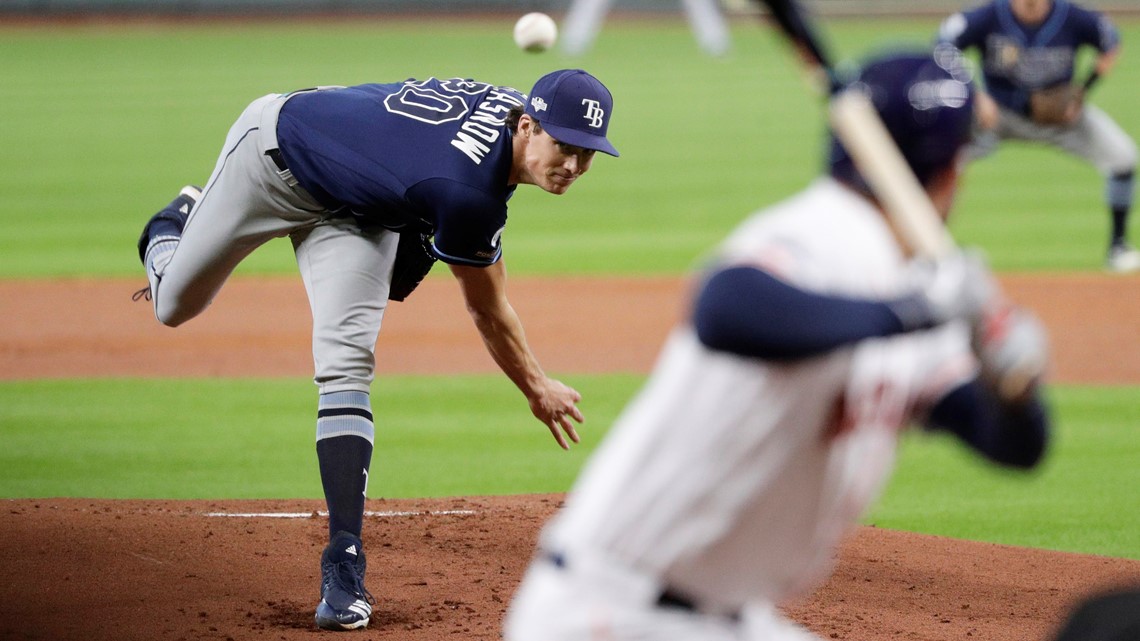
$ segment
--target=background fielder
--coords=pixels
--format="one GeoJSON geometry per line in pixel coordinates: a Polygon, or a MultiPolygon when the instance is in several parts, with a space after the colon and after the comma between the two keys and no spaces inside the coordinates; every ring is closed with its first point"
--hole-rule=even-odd
{"type": "MultiPolygon", "coordinates": [[[[975,255],[956,253],[934,265],[908,261],[885,214],[865,186],[844,149],[833,141],[830,172],[799,194],[748,219],[725,241],[697,290],[689,321],[673,330],[646,385],[623,412],[574,485],[565,506],[541,532],[537,554],[509,608],[504,630],[506,641],[741,641],[799,641],[816,638],[778,615],[777,604],[808,589],[829,572],[836,546],[878,493],[890,471],[898,432],[912,422],[951,432],[988,459],[1019,468],[1033,467],[1043,454],[1047,431],[1046,411],[1035,387],[1044,363],[1044,336],[1032,315],[1005,304],[983,263],[975,255]],[[1032,363],[1036,369],[1031,386],[1005,399],[995,392],[1010,372],[1032,363]]],[[[948,213],[957,185],[960,155],[972,121],[972,93],[959,57],[891,55],[868,65],[860,75],[893,137],[942,216],[948,213]]]]}
{"type": "Polygon", "coordinates": [[[987,4],[949,17],[941,26],[939,39],[964,50],[977,49],[981,55],[986,91],[978,94],[978,113],[984,131],[975,140],[971,155],[982,156],[992,152],[999,140],[1013,139],[1042,143],[1061,149],[1093,164],[1106,180],[1105,198],[1112,218],[1105,267],[1114,272],[1140,271],[1140,253],[1127,240],[1127,226],[1134,195],[1134,175],[1138,154],[1134,141],[1104,111],[1085,101],[1087,92],[1098,79],[1110,72],[1120,52],[1119,33],[1105,16],[1065,0],[995,0],[987,4]],[[1078,86],[1074,86],[1074,66],[1079,48],[1086,46],[1094,47],[1098,53],[1092,74],[1078,86]]]}
{"type": "Polygon", "coordinates": [[[560,195],[590,168],[596,151],[618,155],[607,136],[613,98],[602,83],[583,70],[560,70],[541,77],[527,97],[512,88],[462,78],[323,88],[263,96],[249,105],[230,130],[214,171],[203,190],[189,187],[148,222],[139,240],[139,253],[147,272],[156,317],[166,325],[178,326],[205,310],[239,261],[273,237],[290,237],[312,309],[315,380],[319,387],[316,446],[321,478],[329,513],[329,543],[321,557],[322,579],[316,624],[333,631],[367,626],[374,600],[363,584],[366,564],[360,535],[374,431],[370,400],[375,345],[389,297],[399,288],[403,298],[437,258],[448,264],[459,283],[467,308],[493,359],[524,394],[533,412],[564,449],[578,438],[572,421],[582,422],[577,391],[545,375],[528,345],[520,321],[506,297],[501,239],[507,218],[507,202],[518,184],[531,184],[560,195]],[[420,244],[430,234],[430,247],[420,244]]]}

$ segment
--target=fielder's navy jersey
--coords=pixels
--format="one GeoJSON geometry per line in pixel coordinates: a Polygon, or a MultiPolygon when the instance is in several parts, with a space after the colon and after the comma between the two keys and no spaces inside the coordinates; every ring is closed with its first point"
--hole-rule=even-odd
{"type": "Polygon", "coordinates": [[[289,99],[280,112],[277,135],[282,155],[299,184],[330,210],[348,210],[365,224],[377,224],[396,230],[404,228],[434,234],[434,249],[439,259],[453,264],[485,265],[493,263],[501,256],[500,236],[507,220],[507,202],[516,187],[507,184],[512,163],[512,134],[503,123],[511,107],[524,105],[524,96],[515,89],[469,80],[428,80],[386,84],[371,84],[301,93],[289,99]]]}
{"type": "Polygon", "coordinates": [[[1086,9],[1065,0],[1055,0],[1048,16],[1039,25],[1027,26],[1017,21],[1007,0],[996,0],[991,3],[950,17],[942,25],[939,38],[963,50],[976,46],[981,54],[986,88],[998,103],[1005,107],[1023,113],[1027,111],[1030,92],[1072,81],[1076,51],[1083,45],[1092,45],[1102,52],[1113,50],[1119,42],[1118,32],[1106,17],[1097,12],[1086,9]]]}

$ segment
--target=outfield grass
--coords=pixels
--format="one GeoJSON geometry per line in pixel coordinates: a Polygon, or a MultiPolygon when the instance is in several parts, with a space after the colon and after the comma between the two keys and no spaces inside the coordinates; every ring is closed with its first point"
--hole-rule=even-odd
{"type": "Polygon", "coordinates": [[[1133,436],[1140,421],[1140,408],[1135,387],[1055,386],[1048,392],[1054,413],[1055,430],[1045,462],[1029,474],[988,465],[950,436],[912,433],[903,442],[897,470],[886,492],[867,520],[883,527],[921,531],[962,538],[1044,548],[1079,551],[1140,559],[1140,497],[1135,490],[1140,480],[1135,461],[1140,460],[1140,443],[1133,436]]]}
{"type": "MultiPolygon", "coordinates": [[[[108,380],[7,382],[0,385],[0,430],[6,446],[0,450],[0,497],[82,496],[120,498],[254,498],[323,496],[315,466],[315,386],[307,380],[108,380]]],[[[373,388],[377,456],[370,477],[370,497],[399,497],[564,492],[582,462],[641,379],[634,375],[565,378],[586,397],[581,406],[589,421],[581,427],[582,445],[563,452],[543,425],[534,420],[522,395],[502,376],[399,377],[378,379],[373,388]]]]}
{"type": "MultiPolygon", "coordinates": [[[[561,199],[524,186],[515,197],[504,246],[515,273],[674,273],[685,270],[748,212],[791,193],[816,175],[823,138],[820,104],[775,33],[745,20],[734,25],[734,52],[723,60],[703,56],[682,21],[610,22],[587,57],[574,59],[555,52],[535,56],[518,53],[509,37],[510,21],[391,23],[381,20],[346,23],[154,25],[0,29],[0,122],[5,123],[6,152],[0,158],[0,276],[137,274],[133,245],[144,220],[186,183],[206,180],[228,127],[247,102],[262,94],[316,85],[401,80],[410,76],[471,76],[527,89],[539,74],[562,65],[588,67],[612,88],[616,102],[610,135],[624,156],[598,158],[592,173],[561,199]]],[[[1000,270],[1098,270],[1109,223],[1101,203],[1102,183],[1092,169],[1053,151],[1012,145],[970,168],[954,228],[961,240],[985,247],[1000,270]]],[[[853,58],[889,44],[925,42],[938,26],[935,20],[843,21],[830,25],[838,50],[853,58]]],[[[1140,84],[1140,67],[1127,54],[1113,75],[1099,86],[1094,97],[1134,136],[1140,132],[1140,112],[1132,108],[1132,88],[1140,84]]],[[[293,272],[287,242],[256,252],[242,272],[293,272]]],[[[1126,42],[1140,34],[1137,24],[1121,23],[1126,42]]]]}
{"type": "MultiPolygon", "coordinates": [[[[509,40],[510,22],[376,22],[351,24],[246,24],[95,26],[0,28],[0,109],[6,152],[0,155],[0,278],[139,274],[134,244],[143,221],[184,183],[205,181],[228,126],[248,101],[264,93],[324,84],[398,80],[411,76],[471,76],[528,89],[534,78],[554,67],[583,66],[609,84],[617,102],[610,136],[624,155],[597,159],[593,172],[562,199],[525,187],[515,196],[504,246],[513,274],[682,274],[748,212],[796,191],[816,175],[823,138],[820,106],[776,35],[746,22],[734,25],[735,51],[724,60],[704,57],[681,22],[608,23],[591,54],[581,59],[520,54],[509,40]]],[[[313,386],[305,380],[97,380],[0,383],[0,497],[54,496],[200,498],[321,496],[313,452],[313,386]]],[[[980,465],[946,438],[908,437],[895,477],[869,521],[888,527],[1007,543],[1139,558],[1135,424],[1139,423],[1136,388],[1061,387],[1055,391],[1059,434],[1050,464],[1030,476],[1012,476],[980,465]]],[[[502,376],[385,378],[374,385],[378,450],[369,495],[399,497],[563,491],[640,380],[629,376],[564,377],[585,394],[584,445],[565,454],[533,419],[517,392],[502,376]]],[[[1107,228],[1100,180],[1092,169],[1052,151],[1013,145],[970,167],[952,228],[961,242],[983,246],[998,270],[1098,271],[1107,228]]],[[[883,44],[926,41],[938,20],[838,22],[829,26],[840,51],[852,56],[883,44]]],[[[1140,114],[1131,104],[1140,66],[1127,52],[1114,74],[1099,86],[1094,98],[1133,135],[1140,134],[1140,114]]],[[[296,273],[285,241],[256,252],[239,273],[296,273]]],[[[1140,23],[1121,23],[1126,43],[1140,36],[1140,23]]]]}
{"type": "MultiPolygon", "coordinates": [[[[0,451],[0,497],[201,498],[321,498],[314,451],[313,387],[307,380],[122,380],[36,381],[0,384],[0,430],[6,446],[0,451]]],[[[1140,500],[1136,493],[1140,444],[1133,436],[1140,417],[1134,389],[1063,386],[1051,391],[1058,427],[1047,463],[1029,474],[1008,471],[982,462],[949,437],[914,432],[904,439],[897,471],[883,498],[866,520],[878,526],[1002,543],[1140,559],[1140,500]]],[[[376,448],[368,495],[395,498],[565,492],[584,461],[641,382],[639,375],[569,376],[567,380],[584,394],[582,443],[565,453],[530,415],[520,394],[503,377],[475,376],[382,378],[375,384],[376,448]]]]}

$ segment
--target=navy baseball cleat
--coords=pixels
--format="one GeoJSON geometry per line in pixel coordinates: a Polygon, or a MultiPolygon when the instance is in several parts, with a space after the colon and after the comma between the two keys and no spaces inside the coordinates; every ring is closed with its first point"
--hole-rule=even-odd
{"type": "Polygon", "coordinates": [[[321,585],[321,600],[316,609],[315,622],[319,628],[338,631],[365,628],[369,621],[375,600],[363,585],[366,563],[360,538],[341,530],[335,534],[322,554],[321,563],[322,580],[321,585]]]}
{"type": "Polygon", "coordinates": [[[163,269],[173,253],[180,239],[190,212],[201,197],[201,188],[190,185],[182,188],[178,196],[169,204],[153,216],[144,227],[137,244],[140,259],[148,275],[148,285],[132,294],[133,302],[145,297],[148,301],[152,299],[152,291],[158,280],[163,269]]]}
{"type": "Polygon", "coordinates": [[[190,212],[201,196],[201,188],[189,185],[182,188],[178,196],[169,204],[153,216],[145,226],[138,241],[138,249],[140,259],[146,267],[145,257],[151,243],[152,239],[163,238],[176,239],[180,237],[190,212]]]}

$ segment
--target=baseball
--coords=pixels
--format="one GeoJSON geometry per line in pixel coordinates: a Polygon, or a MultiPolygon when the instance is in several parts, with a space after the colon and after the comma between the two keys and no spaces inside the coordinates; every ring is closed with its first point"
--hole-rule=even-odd
{"type": "Polygon", "coordinates": [[[547,14],[540,12],[533,12],[524,15],[516,22],[513,33],[514,41],[520,49],[533,53],[545,51],[553,45],[557,37],[557,27],[555,21],[547,14]]]}

